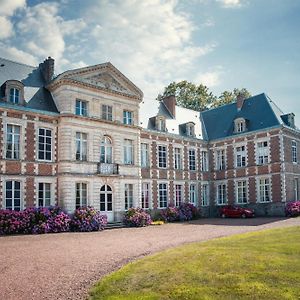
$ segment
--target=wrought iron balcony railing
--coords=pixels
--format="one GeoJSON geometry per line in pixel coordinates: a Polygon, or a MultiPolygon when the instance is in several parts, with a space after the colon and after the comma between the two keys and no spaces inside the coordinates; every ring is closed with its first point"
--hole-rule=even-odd
{"type": "Polygon", "coordinates": [[[98,174],[107,175],[115,175],[119,174],[119,165],[114,163],[98,163],[97,168],[97,172],[98,174]]]}

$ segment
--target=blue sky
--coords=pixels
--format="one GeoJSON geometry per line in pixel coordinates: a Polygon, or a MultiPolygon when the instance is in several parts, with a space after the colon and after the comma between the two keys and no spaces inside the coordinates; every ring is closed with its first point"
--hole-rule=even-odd
{"type": "Polygon", "coordinates": [[[32,65],[36,65],[49,55],[56,59],[56,74],[69,69],[110,61],[143,90],[147,101],[157,96],[169,82],[185,79],[197,83],[203,82],[217,95],[226,90],[245,87],[253,94],[265,92],[279,105],[284,112],[295,112],[298,126],[300,126],[300,1],[292,0],[199,0],[182,1],[169,0],[88,0],[84,1],[74,0],[50,1],[0,0],[0,56],[32,65]]]}

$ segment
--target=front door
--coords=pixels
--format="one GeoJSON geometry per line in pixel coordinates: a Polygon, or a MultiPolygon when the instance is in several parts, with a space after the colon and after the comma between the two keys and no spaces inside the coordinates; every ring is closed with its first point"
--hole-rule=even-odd
{"type": "Polygon", "coordinates": [[[107,218],[108,222],[112,222],[114,221],[113,206],[113,196],[111,187],[108,185],[103,185],[100,190],[100,212],[103,214],[107,215],[107,218]]]}

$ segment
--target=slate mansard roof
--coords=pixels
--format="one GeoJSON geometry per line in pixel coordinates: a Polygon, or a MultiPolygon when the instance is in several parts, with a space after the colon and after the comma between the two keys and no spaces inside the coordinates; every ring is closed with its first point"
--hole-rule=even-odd
{"type": "MultiPolygon", "coordinates": [[[[20,109],[31,110],[35,110],[52,113],[59,113],[56,107],[51,94],[45,87],[46,83],[39,68],[8,60],[0,57],[0,87],[8,80],[18,80],[24,84],[24,96],[26,104],[25,107],[20,107],[20,109]]],[[[8,107],[18,108],[17,105],[10,104],[6,102],[0,101],[0,105],[8,107]]],[[[0,98],[4,97],[2,89],[1,93],[0,98]]]]}

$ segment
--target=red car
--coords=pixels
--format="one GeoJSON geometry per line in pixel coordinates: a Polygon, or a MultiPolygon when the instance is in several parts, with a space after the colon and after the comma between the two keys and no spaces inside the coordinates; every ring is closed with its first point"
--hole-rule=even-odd
{"type": "Polygon", "coordinates": [[[221,217],[223,218],[230,217],[240,217],[244,218],[249,217],[254,217],[254,210],[237,206],[231,205],[226,205],[228,206],[221,207],[219,212],[221,217]]]}

